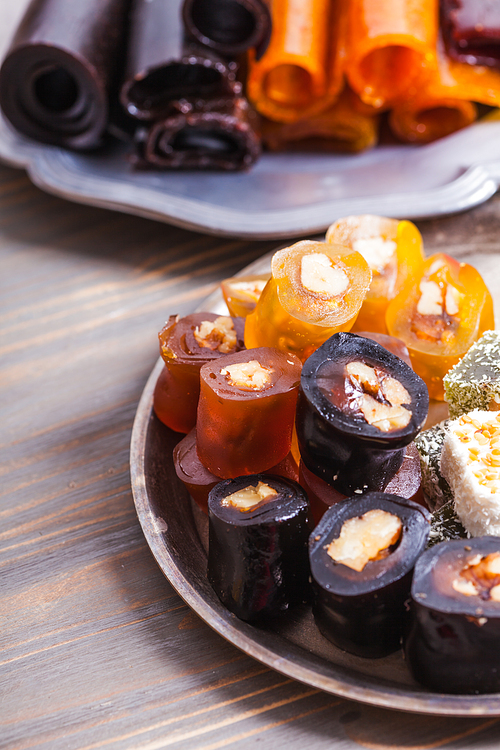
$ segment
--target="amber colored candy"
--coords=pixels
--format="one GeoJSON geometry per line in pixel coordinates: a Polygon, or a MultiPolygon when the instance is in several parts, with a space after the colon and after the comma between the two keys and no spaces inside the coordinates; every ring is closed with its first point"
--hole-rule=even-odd
{"type": "Polygon", "coordinates": [[[228,355],[224,359],[204,365],[200,372],[201,388],[197,421],[197,442],[199,459],[209,471],[223,478],[230,478],[265,471],[283,460],[290,451],[301,367],[300,359],[288,353],[284,353],[274,349],[264,347],[228,355]]]}
{"type": "Polygon", "coordinates": [[[231,316],[236,317],[245,317],[253,311],[256,305],[265,285],[270,277],[270,273],[258,274],[234,277],[223,280],[220,285],[223,296],[231,316]]]}
{"type": "Polygon", "coordinates": [[[350,0],[348,20],[348,52],[346,64],[346,72],[350,85],[364,101],[380,110],[389,108],[397,102],[414,95],[429,69],[435,66],[435,54],[438,24],[438,13],[437,0],[354,0],[350,0]]]}
{"type": "Polygon", "coordinates": [[[351,328],[352,332],[369,331],[387,334],[385,319],[385,313],[390,300],[396,295],[408,279],[414,276],[424,261],[422,237],[416,226],[411,222],[370,215],[344,217],[338,220],[328,228],[326,235],[327,242],[342,244],[361,253],[370,266],[372,273],[372,280],[356,320],[351,328]]]}
{"type": "Polygon", "coordinates": [[[245,345],[249,348],[268,346],[295,353],[303,361],[328,338],[336,332],[350,330],[355,320],[371,280],[371,270],[362,255],[348,247],[315,241],[303,240],[274,254],[271,263],[272,277],[266,286],[253,313],[246,318],[245,331],[245,345]]]}
{"type": "Polygon", "coordinates": [[[388,306],[386,320],[389,334],[401,339],[406,343],[415,370],[427,384],[431,398],[444,400],[444,393],[442,380],[447,371],[461,359],[470,347],[486,330],[494,328],[494,313],[491,295],[485,283],[477,270],[468,264],[459,262],[446,254],[438,253],[428,258],[414,278],[410,279],[388,306]]]}
{"type": "Polygon", "coordinates": [[[357,101],[358,97],[350,89],[346,88],[335,103],[325,111],[302,118],[294,122],[283,124],[264,119],[261,129],[262,139],[267,148],[274,151],[287,150],[315,151],[320,150],[324,152],[356,153],[369,149],[377,144],[379,119],[374,113],[361,112],[357,101]]]}
{"type": "Polygon", "coordinates": [[[333,8],[329,0],[273,0],[271,9],[273,21],[273,27],[269,47],[260,60],[256,60],[254,52],[250,51],[247,84],[248,97],[260,113],[277,122],[293,122],[328,108],[336,99],[343,87],[343,68],[345,55],[346,11],[346,0],[338,0],[333,8]]]}
{"type": "Polygon", "coordinates": [[[239,351],[244,348],[243,335],[243,319],[232,319],[234,335],[225,336],[225,330],[231,323],[231,319],[211,313],[202,312],[183,317],[171,316],[159,334],[160,353],[165,363],[165,367],[160,374],[154,391],[153,406],[155,413],[162,422],[175,431],[187,433],[193,428],[196,422],[196,413],[199,394],[199,370],[207,362],[219,358],[232,351],[239,351]],[[207,332],[204,342],[202,337],[205,332],[201,327],[203,323],[212,324],[219,320],[213,332],[207,332]]]}
{"type": "Polygon", "coordinates": [[[474,102],[500,107],[500,71],[476,65],[471,65],[451,59],[445,54],[442,41],[439,40],[437,50],[437,65],[415,95],[397,104],[389,115],[389,122],[392,130],[401,140],[411,143],[426,143],[447,135],[470,124],[476,119],[477,109],[474,102]]]}

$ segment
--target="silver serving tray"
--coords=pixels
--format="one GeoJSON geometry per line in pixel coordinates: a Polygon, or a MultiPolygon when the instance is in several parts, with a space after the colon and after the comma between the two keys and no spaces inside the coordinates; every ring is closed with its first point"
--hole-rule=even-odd
{"type": "MultiPolygon", "coordinates": [[[[151,373],[138,407],[133,429],[130,459],[132,486],[137,513],[148,544],[159,566],[174,588],[190,607],[214,630],[244,652],[270,667],[290,677],[333,694],[377,706],[436,715],[475,716],[500,716],[500,694],[468,696],[431,693],[418,686],[410,676],[401,652],[379,659],[365,659],[347,654],[334,646],[321,635],[315,626],[310,607],[295,609],[268,625],[251,625],[240,620],[226,609],[218,600],[206,578],[208,535],[208,519],[190,498],[175,473],[172,460],[172,449],[181,436],[165,427],[155,416],[152,408],[154,387],[164,364],[160,359],[151,373]]],[[[482,258],[475,264],[483,275],[489,278],[500,270],[500,258],[482,258]]],[[[200,309],[228,314],[219,290],[208,298],[200,309]]],[[[244,269],[241,274],[262,273],[270,269],[270,253],[244,269]]],[[[444,419],[441,404],[433,402],[430,423],[444,419]]],[[[491,290],[496,304],[500,297],[500,289],[491,290]]]]}
{"type": "MultiPolygon", "coordinates": [[[[383,146],[358,155],[306,154],[293,153],[265,154],[248,173],[138,171],[132,167],[128,158],[129,147],[121,143],[97,153],[80,154],[36,143],[15,132],[0,114],[0,159],[12,166],[25,168],[33,182],[44,190],[70,200],[139,215],[215,235],[257,239],[298,237],[323,232],[331,222],[345,215],[368,213],[408,219],[431,217],[466,210],[483,202],[495,193],[500,183],[500,121],[479,122],[460,132],[427,146],[383,146]]],[[[0,5],[0,60],[28,0],[0,5]]]]}

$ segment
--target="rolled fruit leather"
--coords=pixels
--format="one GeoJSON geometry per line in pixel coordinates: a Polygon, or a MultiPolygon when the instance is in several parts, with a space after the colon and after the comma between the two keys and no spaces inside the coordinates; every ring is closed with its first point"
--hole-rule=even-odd
{"type": "Polygon", "coordinates": [[[477,118],[477,108],[474,102],[492,106],[500,106],[500,71],[477,65],[472,65],[452,59],[446,55],[442,39],[439,38],[437,50],[437,68],[433,70],[416,95],[396,105],[389,115],[389,123],[392,130],[401,140],[411,143],[426,143],[447,135],[471,124],[477,118]]]}
{"type": "Polygon", "coordinates": [[[183,317],[171,316],[159,334],[160,352],[166,366],[161,372],[156,384],[153,400],[153,407],[156,414],[161,421],[175,431],[187,433],[195,426],[200,388],[200,368],[208,362],[244,348],[243,335],[244,320],[222,316],[211,313],[201,312],[183,317]]]}
{"type": "Polygon", "coordinates": [[[302,488],[295,482],[273,475],[257,474],[223,481],[209,493],[209,529],[208,578],[221,602],[238,617],[247,621],[255,621],[281,614],[292,605],[305,602],[309,597],[309,569],[307,543],[311,527],[307,497],[302,488]]]}
{"type": "Polygon", "coordinates": [[[316,624],[323,635],[340,648],[350,653],[369,658],[383,657],[399,648],[405,620],[405,603],[409,595],[413,570],[416,561],[425,548],[430,528],[430,514],[425,508],[395,495],[372,492],[359,497],[353,497],[330,508],[310,535],[309,552],[313,590],[313,613],[316,624]]]}
{"type": "Polygon", "coordinates": [[[261,152],[258,117],[245,98],[239,96],[214,99],[184,99],[171,103],[169,115],[153,124],[148,128],[139,128],[136,134],[136,143],[138,150],[136,165],[140,167],[148,166],[167,169],[216,169],[231,171],[247,169],[255,163],[261,152]]]}
{"type": "Polygon", "coordinates": [[[406,449],[421,428],[427,416],[429,400],[425,384],[406,363],[375,342],[351,333],[336,333],[310,356],[303,366],[297,406],[296,427],[301,458],[307,468],[344,495],[383,489],[401,467],[406,449]]]}
{"type": "Polygon", "coordinates": [[[259,59],[265,51],[269,43],[272,25],[270,9],[270,0],[184,0],[182,12],[185,26],[189,34],[201,44],[211,48],[225,56],[232,57],[237,56],[251,48],[255,48],[256,59],[259,59]]]}
{"type": "Polygon", "coordinates": [[[435,54],[438,25],[438,0],[353,0],[349,3],[348,26],[348,51],[346,65],[346,73],[350,84],[363,101],[381,110],[389,109],[399,101],[414,95],[430,70],[435,66],[435,54]]]}
{"type": "Polygon", "coordinates": [[[346,0],[273,0],[271,7],[273,28],[270,42],[266,52],[259,61],[250,50],[247,83],[247,95],[259,112],[274,121],[288,123],[313,115],[332,106],[343,88],[346,35],[346,0]]]}
{"type": "Polygon", "coordinates": [[[224,279],[221,283],[221,290],[230,314],[233,316],[245,317],[253,311],[264,288],[270,277],[270,271],[269,273],[245,275],[224,279]]]}
{"type": "Polygon", "coordinates": [[[262,138],[265,145],[272,151],[296,149],[311,151],[311,150],[332,151],[344,153],[357,153],[368,149],[376,145],[378,139],[379,119],[376,115],[360,112],[353,100],[358,96],[346,87],[335,104],[323,112],[289,123],[279,123],[264,119],[262,126],[262,138]]]}
{"type": "Polygon", "coordinates": [[[5,116],[18,131],[37,141],[78,150],[92,149],[101,145],[109,119],[109,98],[118,74],[129,4],[128,0],[32,0],[15,34],[0,71],[0,104],[5,116]]]}
{"type": "Polygon", "coordinates": [[[443,377],[465,354],[471,346],[486,330],[494,329],[494,314],[492,297],[479,272],[469,264],[461,263],[442,252],[429,257],[402,288],[398,295],[389,304],[386,314],[386,322],[389,334],[403,340],[408,348],[414,369],[427,384],[430,398],[444,400],[443,377]]]}
{"type": "Polygon", "coordinates": [[[272,348],[262,347],[228,355],[218,361],[203,366],[200,372],[201,389],[196,422],[198,455],[201,461],[213,474],[225,478],[262,472],[279,463],[290,452],[301,366],[300,360],[292,354],[282,352],[272,348]]]}
{"type": "Polygon", "coordinates": [[[120,94],[120,100],[128,114],[137,119],[147,121],[157,120],[168,113],[172,101],[192,97],[203,99],[230,97],[241,92],[241,84],[236,81],[237,62],[223,59],[214,51],[186,38],[181,13],[182,0],[133,0],[125,77],[120,94]]]}
{"type": "Polygon", "coordinates": [[[500,68],[500,5],[494,0],[441,0],[441,24],[449,56],[457,60],[468,64],[500,68]]]}
{"type": "Polygon", "coordinates": [[[471,539],[453,540],[440,543],[427,550],[416,563],[411,591],[410,620],[404,646],[406,661],[414,679],[427,688],[443,693],[479,694],[500,692],[500,651],[498,647],[500,636],[500,539],[491,535],[471,539]]]}
{"type": "Polygon", "coordinates": [[[249,348],[260,346],[271,346],[294,353],[304,361],[320,345],[333,334],[341,330],[348,331],[354,323],[371,280],[371,272],[367,262],[360,254],[350,248],[330,243],[303,240],[274,254],[271,261],[272,276],[261,295],[254,311],[245,320],[245,345],[249,348]]]}
{"type": "Polygon", "coordinates": [[[326,233],[326,241],[347,246],[363,255],[372,270],[372,280],[351,331],[369,331],[387,334],[385,315],[389,302],[422,265],[424,260],[422,236],[416,226],[411,222],[370,215],[358,215],[339,219],[329,227],[326,233]]]}

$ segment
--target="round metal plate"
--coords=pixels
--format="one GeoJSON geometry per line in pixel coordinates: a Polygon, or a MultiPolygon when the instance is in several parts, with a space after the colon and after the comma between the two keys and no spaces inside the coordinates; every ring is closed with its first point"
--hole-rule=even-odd
{"type": "MultiPolygon", "coordinates": [[[[137,411],[131,443],[131,467],[132,485],[137,513],[147,541],[159,566],[174,588],[190,607],[214,630],[244,652],[283,674],[336,695],[382,707],[439,715],[474,716],[500,716],[500,695],[465,696],[430,693],[419,687],[411,678],[401,652],[382,659],[370,660],[346,654],[335,647],[321,635],[315,626],[310,607],[303,607],[289,612],[282,618],[265,625],[251,625],[240,620],[226,610],[218,600],[206,578],[208,519],[192,501],[175,473],[172,460],[172,448],[183,436],[168,429],[155,417],[152,407],[154,387],[164,362],[159,360],[149,378],[137,411]]],[[[218,290],[206,300],[202,309],[228,313],[218,290]]],[[[261,273],[269,269],[269,254],[245,269],[242,273],[261,273]]]]}

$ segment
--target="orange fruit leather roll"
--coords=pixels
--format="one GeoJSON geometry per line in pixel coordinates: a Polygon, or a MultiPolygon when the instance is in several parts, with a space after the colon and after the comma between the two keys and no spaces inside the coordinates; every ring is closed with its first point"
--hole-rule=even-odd
{"type": "Polygon", "coordinates": [[[282,124],[267,120],[262,122],[262,140],[270,150],[276,151],[286,149],[289,145],[300,144],[301,150],[308,149],[353,153],[357,153],[372,147],[377,144],[379,119],[376,115],[371,115],[360,112],[354,100],[358,98],[351,90],[345,89],[336,103],[324,112],[302,119],[292,123],[282,124]]]}
{"type": "Polygon", "coordinates": [[[273,0],[272,6],[273,28],[269,46],[263,57],[257,61],[254,52],[250,50],[247,83],[247,95],[257,110],[271,120],[288,123],[316,113],[328,107],[336,100],[343,86],[343,66],[345,54],[346,16],[346,0],[273,0]]]}
{"type": "Polygon", "coordinates": [[[447,135],[470,124],[476,119],[477,111],[473,101],[494,106],[500,106],[500,71],[483,66],[471,65],[453,60],[446,55],[443,43],[439,39],[437,51],[438,66],[430,75],[419,93],[413,98],[397,105],[391,113],[389,119],[391,129],[402,140],[413,143],[426,143],[447,135]]]}
{"type": "Polygon", "coordinates": [[[436,64],[436,44],[438,25],[438,0],[350,0],[348,15],[348,44],[346,71],[350,85],[359,95],[363,101],[381,110],[390,108],[397,102],[414,95],[420,83],[436,64]]]}
{"type": "Polygon", "coordinates": [[[350,330],[358,313],[372,277],[370,267],[361,254],[347,247],[309,240],[303,240],[276,252],[271,260],[272,276],[263,291],[255,309],[245,320],[245,345],[248,349],[267,346],[294,353],[303,361],[325,341],[336,332],[350,330]]]}
{"type": "Polygon", "coordinates": [[[397,296],[389,303],[386,314],[386,322],[389,334],[404,341],[408,349],[414,370],[427,384],[430,398],[444,400],[443,377],[465,354],[473,343],[486,331],[495,327],[493,303],[491,295],[484,281],[476,269],[443,253],[437,253],[428,258],[413,277],[409,278],[397,296]]]}
{"type": "Polygon", "coordinates": [[[416,274],[424,262],[423,243],[420,232],[412,222],[370,215],[349,216],[338,220],[329,227],[326,234],[326,241],[346,246],[360,253],[370,266],[372,273],[372,280],[363,302],[357,318],[351,330],[355,332],[364,331],[387,334],[385,315],[388,304],[398,293],[407,280],[416,274]]]}
{"type": "Polygon", "coordinates": [[[222,281],[220,285],[223,296],[231,316],[236,317],[245,317],[253,311],[264,288],[270,277],[269,273],[227,278],[222,281]]]}

